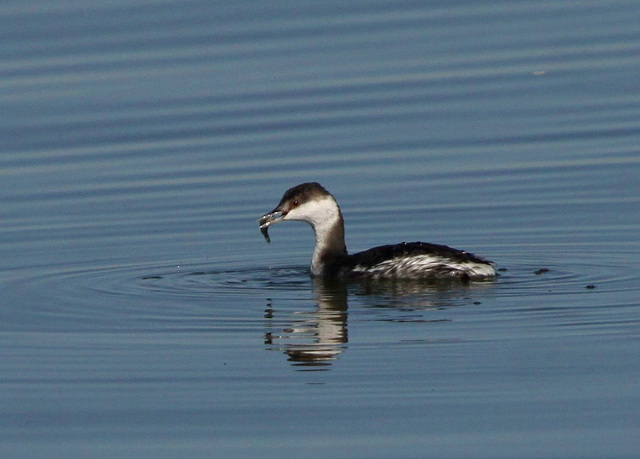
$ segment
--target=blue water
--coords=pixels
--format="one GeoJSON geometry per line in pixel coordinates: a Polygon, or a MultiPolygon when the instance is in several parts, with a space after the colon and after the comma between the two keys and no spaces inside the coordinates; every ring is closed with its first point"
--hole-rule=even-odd
{"type": "Polygon", "coordinates": [[[640,449],[640,315],[640,149],[640,5],[632,1],[520,2],[261,2],[145,1],[73,2],[6,1],[0,8],[0,448],[3,457],[369,457],[635,457],[640,449]],[[501,276],[493,283],[438,286],[410,283],[324,284],[307,276],[313,242],[309,226],[292,223],[272,227],[268,246],[257,228],[257,218],[274,207],[286,188],[308,180],[319,181],[335,195],[345,216],[348,248],[353,252],[382,244],[418,240],[450,245],[495,260],[501,276]]]}

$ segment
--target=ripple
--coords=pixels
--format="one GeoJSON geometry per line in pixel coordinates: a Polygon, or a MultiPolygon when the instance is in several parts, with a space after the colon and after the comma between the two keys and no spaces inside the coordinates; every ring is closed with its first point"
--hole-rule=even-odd
{"type": "Polygon", "coordinates": [[[257,290],[261,291],[276,288],[280,290],[299,290],[303,287],[309,288],[309,279],[300,280],[306,272],[306,268],[296,268],[286,267],[270,269],[254,268],[221,270],[211,269],[211,265],[193,264],[170,265],[119,265],[88,269],[70,269],[31,279],[35,283],[53,283],[73,286],[74,290],[82,289],[108,295],[151,296],[160,294],[164,299],[168,296],[183,299],[192,299],[224,294],[243,295],[257,290]]]}
{"type": "Polygon", "coordinates": [[[287,267],[267,269],[255,268],[220,270],[213,270],[206,266],[159,267],[151,274],[144,274],[133,279],[129,279],[131,289],[140,292],[148,291],[182,298],[186,297],[208,297],[212,295],[253,295],[256,291],[261,292],[272,289],[291,291],[309,290],[310,285],[306,268],[287,267]]]}
{"type": "MultiPolygon", "coordinates": [[[[115,262],[89,268],[82,266],[58,266],[23,272],[7,283],[9,300],[23,307],[5,313],[4,329],[50,329],[59,330],[89,329],[150,331],[157,330],[201,330],[251,328],[260,329],[266,303],[273,299],[282,312],[291,312],[314,308],[319,303],[343,295],[352,312],[360,308],[385,308],[384,319],[399,322],[407,321],[407,311],[420,311],[522,298],[531,306],[539,298],[555,295],[555,307],[579,307],[634,303],[631,293],[638,290],[640,275],[632,261],[636,258],[632,250],[625,252],[618,248],[550,247],[529,250],[521,248],[502,248],[499,278],[495,282],[450,286],[421,285],[414,283],[350,283],[341,294],[309,279],[307,268],[286,266],[273,268],[235,267],[224,269],[201,263],[128,264],[115,262]],[[23,301],[28,293],[29,301],[23,301]]],[[[429,322],[433,319],[419,314],[409,316],[417,322],[429,322]]]]}
{"type": "Polygon", "coordinates": [[[623,253],[619,248],[606,247],[598,250],[571,248],[553,248],[543,258],[538,254],[510,252],[509,257],[517,261],[512,264],[507,261],[500,272],[500,295],[509,296],[519,296],[553,294],[575,294],[581,292],[587,293],[591,291],[606,292],[625,292],[637,289],[640,274],[630,259],[626,260],[632,254],[628,251],[623,253]]]}
{"type": "Polygon", "coordinates": [[[256,307],[264,308],[265,296],[277,290],[291,296],[310,290],[310,282],[303,268],[247,269],[212,270],[211,265],[195,264],[124,264],[115,263],[89,268],[77,266],[61,266],[31,271],[8,282],[9,297],[14,294],[14,304],[24,304],[19,310],[11,310],[3,326],[13,329],[84,330],[115,330],[130,329],[138,331],[169,330],[208,330],[219,328],[257,327],[260,315],[256,314],[256,307]],[[27,293],[31,301],[25,302],[22,296],[27,293]]]}

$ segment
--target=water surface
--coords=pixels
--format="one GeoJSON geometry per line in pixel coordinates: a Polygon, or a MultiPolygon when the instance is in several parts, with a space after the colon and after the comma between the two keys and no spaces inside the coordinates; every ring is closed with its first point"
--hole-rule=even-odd
{"type": "Polygon", "coordinates": [[[354,457],[633,457],[640,447],[639,325],[640,178],[639,7],[632,1],[399,3],[395,2],[245,2],[241,5],[191,1],[30,2],[9,2],[0,7],[0,105],[3,115],[0,137],[0,451],[6,456],[132,456],[335,457],[347,452],[354,457]],[[394,242],[420,240],[451,245],[493,259],[501,271],[495,282],[460,285],[430,285],[403,282],[326,284],[308,277],[313,234],[305,224],[281,224],[271,230],[272,244],[265,244],[255,219],[275,206],[286,188],[308,180],[319,181],[337,197],[346,220],[347,244],[352,252],[394,242]]]}

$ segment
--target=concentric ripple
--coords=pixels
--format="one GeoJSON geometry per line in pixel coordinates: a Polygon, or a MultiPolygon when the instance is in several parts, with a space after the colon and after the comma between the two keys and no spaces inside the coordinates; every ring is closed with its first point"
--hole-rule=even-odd
{"type": "Polygon", "coordinates": [[[638,256],[633,254],[633,250],[624,251],[618,247],[603,246],[597,249],[582,247],[566,247],[547,249],[545,254],[541,256],[539,250],[533,253],[522,249],[510,251],[501,266],[500,277],[501,295],[515,296],[550,293],[557,294],[574,294],[587,290],[613,292],[622,292],[637,289],[640,273],[634,266],[634,260],[638,256]]]}
{"type": "Polygon", "coordinates": [[[246,311],[247,307],[234,307],[238,301],[264,307],[264,299],[270,291],[288,292],[292,296],[308,291],[310,282],[303,269],[290,268],[268,269],[241,269],[215,270],[209,265],[195,264],[143,264],[137,265],[112,263],[88,268],[81,266],[64,266],[26,272],[8,283],[8,293],[20,296],[29,293],[31,300],[27,306],[11,313],[14,323],[5,322],[4,327],[54,330],[95,329],[119,330],[123,328],[141,330],[190,328],[194,330],[221,326],[242,326],[255,318],[246,311]],[[253,295],[261,301],[252,303],[253,295]]]}
{"type": "MultiPolygon", "coordinates": [[[[328,294],[309,278],[306,267],[251,268],[244,267],[224,269],[206,264],[126,264],[113,263],[89,268],[82,266],[64,266],[26,272],[8,283],[10,295],[30,294],[31,300],[19,313],[13,312],[4,327],[16,329],[41,328],[61,330],[81,328],[150,330],[157,329],[209,329],[217,327],[260,327],[266,301],[275,298],[278,307],[287,302],[300,309],[312,308],[328,294]]],[[[617,253],[613,257],[611,248],[589,253],[588,262],[582,262],[574,256],[579,249],[545,250],[548,256],[544,260],[540,252],[511,249],[503,254],[500,275],[495,282],[453,287],[422,286],[417,284],[350,284],[344,292],[346,305],[353,309],[373,306],[398,311],[403,310],[447,307],[495,299],[506,300],[557,295],[574,305],[584,305],[587,297],[591,306],[605,306],[616,302],[629,303],[629,290],[638,290],[640,274],[633,263],[634,255],[617,253]]],[[[387,313],[384,320],[402,320],[403,314],[391,315],[387,313]]],[[[328,291],[329,299],[336,292],[328,291]]]]}

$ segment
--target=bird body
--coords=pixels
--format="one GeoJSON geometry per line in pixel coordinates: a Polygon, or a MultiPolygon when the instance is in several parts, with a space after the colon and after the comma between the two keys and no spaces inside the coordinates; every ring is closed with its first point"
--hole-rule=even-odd
{"type": "Polygon", "coordinates": [[[315,236],[315,244],[310,270],[313,276],[332,278],[364,277],[377,279],[383,278],[432,279],[486,280],[497,276],[492,262],[467,252],[442,245],[420,242],[403,243],[376,247],[359,253],[348,254],[345,242],[344,221],[340,208],[335,199],[326,189],[316,182],[300,184],[287,190],[276,208],[259,219],[259,224],[265,238],[269,241],[268,230],[270,226],[281,221],[304,221],[312,226],[315,236]]]}

